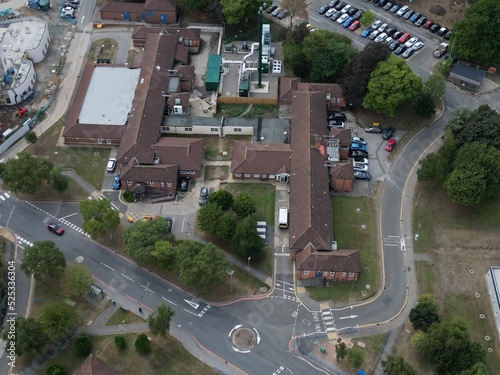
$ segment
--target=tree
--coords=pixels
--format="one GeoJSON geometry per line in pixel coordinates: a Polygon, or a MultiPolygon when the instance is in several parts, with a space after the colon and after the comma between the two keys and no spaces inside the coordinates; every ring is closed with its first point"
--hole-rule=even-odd
{"type": "Polygon", "coordinates": [[[64,270],[66,266],[64,255],[55,245],[54,241],[39,241],[34,243],[32,247],[27,247],[24,252],[24,256],[20,268],[28,276],[33,275],[37,279],[45,275],[53,276],[56,275],[60,275],[64,270]]]}
{"type": "Polygon", "coordinates": [[[469,368],[460,372],[456,375],[489,375],[486,365],[482,362],[478,362],[469,368]]]}
{"type": "Polygon", "coordinates": [[[233,211],[240,217],[246,217],[251,215],[256,212],[256,202],[249,194],[244,192],[245,193],[241,193],[234,199],[232,207],[233,211]]]}
{"type": "Polygon", "coordinates": [[[73,308],[63,302],[56,302],[48,304],[43,307],[40,314],[39,321],[46,336],[49,340],[54,341],[58,340],[70,331],[74,326],[76,322],[76,314],[73,308]]]}
{"type": "Polygon", "coordinates": [[[290,36],[293,41],[295,44],[299,44],[303,42],[304,38],[309,35],[310,31],[307,27],[307,22],[302,22],[294,27],[291,32],[290,36]]]}
{"type": "Polygon", "coordinates": [[[25,134],[25,138],[28,143],[34,144],[37,140],[38,138],[35,132],[31,130],[25,134]]]}
{"type": "Polygon", "coordinates": [[[396,108],[407,100],[414,98],[422,90],[422,84],[421,80],[409,67],[404,60],[391,55],[387,60],[379,63],[371,75],[368,84],[368,92],[363,101],[363,107],[385,115],[394,116],[396,108]]]}
{"type": "Polygon", "coordinates": [[[468,327],[466,322],[460,319],[455,319],[432,324],[426,333],[421,333],[420,346],[419,351],[429,360],[438,374],[443,375],[454,375],[469,368],[475,364],[484,360],[485,354],[484,350],[479,343],[471,341],[468,331],[468,327]]]}
{"type": "Polygon", "coordinates": [[[60,193],[64,192],[67,188],[69,184],[69,180],[68,177],[62,174],[60,168],[56,167],[53,167],[50,173],[50,177],[49,178],[51,187],[55,190],[60,193]]]}
{"type": "Polygon", "coordinates": [[[178,8],[182,10],[185,14],[193,13],[204,7],[207,3],[207,0],[176,0],[176,4],[178,8]]]}
{"type": "Polygon", "coordinates": [[[235,215],[231,213],[224,213],[219,220],[216,230],[216,236],[223,239],[230,240],[234,235],[237,224],[237,219],[235,215]]]}
{"type": "Polygon", "coordinates": [[[162,302],[157,307],[156,311],[149,315],[148,320],[148,326],[152,334],[156,336],[164,337],[168,334],[170,327],[170,323],[175,313],[171,308],[166,306],[162,302]]]}
{"type": "Polygon", "coordinates": [[[155,220],[143,221],[136,221],[124,232],[125,246],[125,252],[135,260],[142,263],[148,262],[152,260],[152,252],[155,251],[155,244],[160,241],[164,241],[173,242],[174,238],[166,229],[166,222],[162,217],[155,220]]]}
{"type": "Polygon", "coordinates": [[[223,211],[227,211],[231,208],[233,201],[233,196],[229,191],[222,189],[219,190],[209,195],[208,202],[211,203],[215,203],[219,205],[223,211]]]}
{"type": "Polygon", "coordinates": [[[150,343],[146,334],[141,334],[136,338],[135,342],[135,346],[138,352],[142,353],[143,354],[147,354],[151,352],[151,348],[150,343]]]}
{"type": "Polygon", "coordinates": [[[179,269],[179,277],[181,281],[188,285],[192,286],[201,292],[222,284],[225,279],[226,271],[231,267],[227,260],[223,251],[217,248],[211,243],[204,245],[191,240],[187,240],[179,244],[177,248],[179,269]]]}
{"type": "MultiPolygon", "coordinates": [[[[21,356],[25,354],[40,353],[46,344],[47,340],[43,331],[42,327],[38,321],[31,317],[25,318],[20,316],[15,319],[15,341],[14,346],[16,355],[21,356]]],[[[7,341],[7,347],[11,347],[11,340],[9,337],[9,330],[5,329],[3,335],[3,339],[7,341]]]]}
{"type": "Polygon", "coordinates": [[[197,219],[197,225],[200,230],[210,234],[216,234],[219,221],[224,213],[220,205],[209,201],[207,204],[200,208],[198,212],[197,219]]]}
{"type": "Polygon", "coordinates": [[[377,16],[377,15],[368,9],[365,11],[360,19],[360,23],[364,26],[367,27],[372,24],[375,20],[377,16]]]}
{"type": "Polygon", "coordinates": [[[439,97],[444,95],[446,87],[446,80],[442,74],[434,73],[435,74],[431,74],[427,80],[423,85],[423,90],[429,93],[435,98],[439,97]]]}
{"type": "Polygon", "coordinates": [[[343,89],[343,94],[347,104],[354,107],[361,107],[365,96],[367,92],[369,79],[371,74],[379,62],[386,61],[391,54],[391,52],[387,45],[383,43],[370,42],[365,46],[363,50],[351,63],[346,65],[342,75],[341,81],[343,89]]]}
{"type": "Polygon", "coordinates": [[[77,298],[82,296],[88,293],[90,286],[92,282],[92,274],[90,268],[86,266],[81,264],[77,264],[66,268],[65,273],[62,280],[63,292],[64,296],[71,298],[77,298]]]}
{"type": "Polygon", "coordinates": [[[442,183],[449,173],[445,175],[443,173],[446,166],[443,157],[438,153],[430,153],[424,158],[419,161],[420,167],[417,172],[418,181],[423,182],[437,182],[442,183]]]}
{"type": "Polygon", "coordinates": [[[306,20],[308,18],[307,5],[304,0],[282,0],[280,5],[283,9],[287,9],[289,12],[289,30],[292,30],[293,24],[293,20],[298,17],[306,20]]]}
{"type": "Polygon", "coordinates": [[[336,358],[337,362],[339,362],[343,359],[344,359],[347,354],[347,348],[345,343],[343,342],[340,343],[335,345],[336,351],[336,358]]]}
{"type": "Polygon", "coordinates": [[[353,368],[360,368],[364,360],[364,352],[360,349],[356,347],[353,347],[347,351],[347,357],[349,362],[353,368]]]}
{"type": "Polygon", "coordinates": [[[62,365],[56,364],[54,364],[47,368],[46,372],[45,370],[45,375],[66,375],[67,373],[65,369],[62,365]]]}
{"type": "Polygon", "coordinates": [[[231,249],[235,252],[243,259],[247,259],[248,257],[259,258],[264,246],[264,241],[259,235],[256,230],[256,221],[250,217],[246,217],[237,223],[236,229],[231,242],[231,249]]]}
{"type": "Polygon", "coordinates": [[[355,57],[358,53],[349,45],[340,43],[336,43],[328,48],[328,49],[317,55],[313,60],[310,74],[312,79],[316,81],[327,82],[335,82],[345,68],[355,57]]]}
{"type": "Polygon", "coordinates": [[[453,25],[453,32],[451,40],[453,47],[453,53],[461,59],[478,62],[485,64],[496,64],[500,63],[500,46],[496,43],[490,43],[497,39],[497,31],[500,26],[500,20],[497,16],[500,12],[500,3],[495,0],[483,0],[476,1],[466,10],[464,18],[453,25]]]}
{"type": "Polygon", "coordinates": [[[251,0],[219,0],[222,5],[222,12],[225,18],[228,25],[233,25],[238,24],[247,19],[249,15],[253,14],[258,15],[259,8],[263,6],[264,1],[258,0],[259,1],[251,0]]]}
{"type": "Polygon", "coordinates": [[[387,360],[383,360],[381,363],[384,370],[384,375],[417,375],[416,371],[412,368],[410,364],[405,361],[403,357],[396,355],[388,355],[387,360]]]}
{"type": "Polygon", "coordinates": [[[83,228],[94,240],[101,237],[109,231],[113,232],[117,229],[120,223],[119,212],[113,209],[110,202],[106,199],[95,199],[89,200],[88,199],[80,201],[80,210],[84,219],[83,228]]]}
{"type": "Polygon", "coordinates": [[[464,169],[454,169],[452,173],[448,177],[444,183],[444,186],[447,191],[448,197],[454,202],[466,206],[472,206],[482,201],[486,197],[485,193],[486,189],[486,182],[484,172],[481,168],[476,170],[464,169]]]}
{"type": "Polygon", "coordinates": [[[4,184],[14,193],[35,194],[36,192],[43,183],[49,179],[49,173],[53,166],[51,162],[47,160],[40,160],[34,157],[33,155],[24,153],[19,153],[16,158],[9,159],[2,168],[2,176],[4,184]]]}
{"type": "Polygon", "coordinates": [[[175,261],[175,251],[171,242],[165,241],[159,241],[154,244],[154,249],[151,253],[152,258],[154,259],[156,264],[160,267],[166,270],[170,270],[173,266],[175,261]]]}
{"type": "Polygon", "coordinates": [[[115,336],[114,339],[115,346],[116,346],[118,350],[123,350],[125,349],[127,345],[126,340],[124,336],[115,336]]]}
{"type": "Polygon", "coordinates": [[[89,355],[91,353],[92,349],[92,341],[89,335],[85,332],[80,332],[75,339],[74,348],[74,352],[76,356],[85,357],[89,355]]]}
{"type": "Polygon", "coordinates": [[[439,322],[440,320],[437,303],[435,297],[429,294],[424,294],[419,297],[417,305],[410,310],[409,319],[412,324],[414,329],[426,332],[432,323],[439,322]]]}
{"type": "Polygon", "coordinates": [[[418,116],[425,118],[431,118],[435,114],[436,110],[436,106],[434,96],[433,94],[426,90],[422,90],[419,94],[416,95],[412,102],[412,106],[418,116]]]}

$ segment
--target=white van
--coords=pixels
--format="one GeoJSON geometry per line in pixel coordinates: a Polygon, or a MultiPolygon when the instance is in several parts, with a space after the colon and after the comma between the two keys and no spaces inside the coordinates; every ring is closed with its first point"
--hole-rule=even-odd
{"type": "Polygon", "coordinates": [[[280,208],[279,211],[279,228],[282,229],[287,229],[288,227],[288,208],[280,208]]]}

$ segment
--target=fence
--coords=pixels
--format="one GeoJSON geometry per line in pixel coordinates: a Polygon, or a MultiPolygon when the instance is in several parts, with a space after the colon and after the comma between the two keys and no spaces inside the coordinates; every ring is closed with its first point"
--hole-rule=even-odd
{"type": "Polygon", "coordinates": [[[274,105],[274,106],[278,105],[278,100],[275,98],[268,98],[248,97],[218,97],[217,99],[217,103],[228,104],[247,104],[270,105],[274,105]]]}
{"type": "Polygon", "coordinates": [[[4,153],[6,151],[15,143],[27,133],[30,129],[30,123],[32,122],[30,118],[28,120],[24,122],[21,128],[20,128],[14,133],[6,140],[0,145],[0,155],[4,153]]]}

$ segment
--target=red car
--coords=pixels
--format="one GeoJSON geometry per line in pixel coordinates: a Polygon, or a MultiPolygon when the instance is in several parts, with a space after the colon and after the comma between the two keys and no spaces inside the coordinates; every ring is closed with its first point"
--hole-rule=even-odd
{"type": "Polygon", "coordinates": [[[360,25],[361,25],[359,21],[355,21],[349,26],[349,30],[352,31],[354,31],[360,27],[360,25]]]}
{"type": "Polygon", "coordinates": [[[396,144],[396,140],[394,138],[390,138],[392,139],[389,139],[385,147],[385,150],[389,152],[391,152],[395,146],[396,144]]]}
{"type": "Polygon", "coordinates": [[[398,40],[399,43],[403,43],[407,42],[410,38],[411,37],[410,33],[404,33],[398,40]]]}
{"type": "Polygon", "coordinates": [[[434,25],[434,22],[429,20],[430,21],[428,21],[422,26],[426,29],[430,29],[430,27],[434,25]]]}
{"type": "Polygon", "coordinates": [[[64,231],[63,227],[57,224],[53,223],[49,223],[47,227],[48,230],[58,235],[62,235],[64,232],[64,231]]]}

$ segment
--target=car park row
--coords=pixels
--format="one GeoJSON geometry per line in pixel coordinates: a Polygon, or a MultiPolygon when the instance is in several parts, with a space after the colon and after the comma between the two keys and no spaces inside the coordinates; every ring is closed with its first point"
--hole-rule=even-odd
{"type": "Polygon", "coordinates": [[[62,18],[68,18],[75,19],[75,14],[77,11],[79,0],[64,0],[63,6],[60,14],[62,18]]]}

